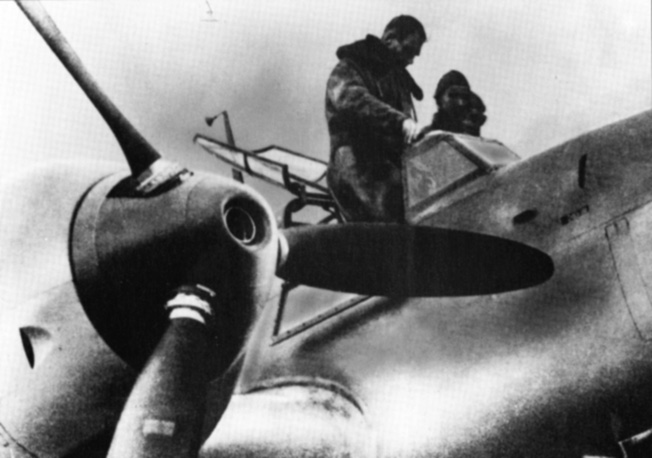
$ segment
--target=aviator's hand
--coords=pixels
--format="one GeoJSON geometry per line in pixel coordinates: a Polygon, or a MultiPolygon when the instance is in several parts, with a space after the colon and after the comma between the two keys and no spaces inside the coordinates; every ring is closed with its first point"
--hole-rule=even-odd
{"type": "Polygon", "coordinates": [[[408,118],[403,121],[402,127],[402,131],[405,144],[411,144],[417,141],[419,137],[420,133],[420,127],[412,118],[408,118]]]}

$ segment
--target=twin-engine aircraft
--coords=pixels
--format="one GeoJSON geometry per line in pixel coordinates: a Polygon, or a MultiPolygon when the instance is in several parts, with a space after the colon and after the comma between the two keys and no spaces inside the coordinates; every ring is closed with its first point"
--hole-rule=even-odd
{"type": "MultiPolygon", "coordinates": [[[[497,142],[442,132],[432,133],[405,155],[406,225],[329,223],[278,228],[267,202],[252,188],[225,177],[193,172],[164,160],[99,89],[39,2],[17,2],[102,115],[122,146],[127,165],[45,164],[4,182],[0,194],[1,229],[0,248],[0,335],[2,339],[0,382],[0,457],[250,457],[254,456],[399,457],[649,457],[652,431],[652,268],[647,260],[652,254],[652,112],[646,112],[590,133],[524,161],[497,142]]],[[[196,137],[196,143],[245,172],[281,183],[298,196],[297,206],[315,204],[336,213],[322,189],[296,165],[319,167],[312,161],[284,165],[278,159],[292,152],[254,154],[210,138],[196,137]]]]}

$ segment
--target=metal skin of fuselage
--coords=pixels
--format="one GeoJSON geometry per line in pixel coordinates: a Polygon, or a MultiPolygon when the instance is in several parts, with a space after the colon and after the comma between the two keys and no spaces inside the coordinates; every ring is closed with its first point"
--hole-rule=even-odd
{"type": "MultiPolygon", "coordinates": [[[[652,217],[649,211],[651,127],[652,111],[588,134],[532,158],[501,169],[435,201],[410,223],[487,233],[524,242],[552,254],[556,267],[554,276],[541,286],[490,296],[443,298],[370,298],[287,339],[275,342],[278,296],[267,301],[246,340],[243,356],[226,377],[216,378],[208,394],[205,438],[199,456],[536,456],[621,456],[617,442],[649,429],[652,412],[648,388],[652,375],[650,344],[652,317],[647,291],[651,270],[644,260],[652,247],[647,236],[652,217]],[[236,377],[235,392],[222,416],[232,379],[236,377]]],[[[19,222],[3,226],[2,315],[4,368],[0,390],[0,417],[7,456],[82,456],[88,450],[84,444],[98,435],[111,434],[136,373],[124,361],[126,348],[139,359],[150,350],[146,338],[138,352],[119,345],[130,340],[98,323],[97,310],[80,299],[80,269],[94,270],[92,264],[75,257],[75,248],[92,234],[99,251],[111,248],[104,237],[116,233],[110,193],[125,176],[112,165],[82,169],[65,164],[40,167],[4,185],[2,209],[7,221],[19,222]]],[[[155,227],[157,208],[166,208],[165,223],[182,228],[196,209],[224,206],[234,195],[256,201],[265,209],[264,202],[247,188],[227,180],[199,175],[172,191],[153,199],[152,209],[128,224],[155,227]],[[209,187],[214,204],[194,202],[209,187]]],[[[143,339],[154,322],[149,323],[132,331],[143,339]]],[[[161,285],[156,268],[146,272],[150,282],[161,285]]],[[[131,204],[113,195],[122,210],[131,204]]],[[[276,243],[273,233],[262,251],[276,243]]]]}
{"type": "Polygon", "coordinates": [[[246,326],[256,320],[244,340],[236,342],[243,355],[225,376],[216,378],[209,391],[202,457],[241,456],[619,456],[618,442],[652,427],[650,344],[652,317],[647,291],[652,271],[645,261],[649,251],[652,128],[650,111],[583,136],[544,153],[489,174],[433,202],[409,223],[485,233],[519,241],[550,253],[556,265],[554,277],[540,286],[489,296],[442,298],[370,298],[282,342],[272,339],[277,320],[277,297],[263,305],[278,241],[267,205],[255,192],[230,180],[198,174],[175,188],[144,200],[116,192],[126,175],[113,165],[82,169],[63,164],[41,167],[4,184],[1,288],[2,300],[3,375],[0,381],[0,421],[6,456],[82,456],[86,442],[113,429],[135,376],[134,370],[152,349],[151,329],[161,325],[156,312],[136,312],[129,284],[107,285],[119,274],[114,265],[130,268],[128,252],[144,249],[152,256],[138,280],[148,294],[162,293],[182,277],[187,256],[162,243],[206,219],[213,228],[195,235],[218,233],[228,248],[223,259],[240,259],[237,266],[223,266],[221,275],[247,285],[238,295],[246,326]],[[255,248],[243,246],[229,233],[223,211],[233,201],[259,213],[266,234],[255,248]],[[106,297],[119,298],[130,304],[107,309],[103,299],[93,305],[95,287],[106,297]],[[235,394],[227,400],[235,379],[235,394]]]}
{"type": "MultiPolygon", "coordinates": [[[[444,456],[449,457],[553,457],[622,456],[618,442],[652,428],[652,304],[650,300],[652,241],[652,112],[646,112],[588,134],[491,174],[433,203],[430,208],[413,217],[412,224],[455,228],[491,234],[524,242],[549,253],[555,261],[555,275],[541,286],[490,296],[447,298],[370,298],[286,340],[273,343],[278,301],[270,301],[252,333],[233,405],[242,409],[229,411],[204,447],[202,456],[245,456],[244,450],[300,457],[289,441],[275,445],[273,437],[311,420],[300,415],[296,421],[283,415],[282,401],[274,416],[264,412],[287,390],[330,390],[351,407],[339,417],[351,419],[351,434],[340,444],[365,456],[396,457],[444,456]],[[256,419],[277,420],[274,428],[260,426],[256,419]],[[242,424],[254,425],[247,436],[242,424]]],[[[315,408],[306,400],[306,413],[315,408]]],[[[307,440],[297,433],[297,443],[307,440]]]]}

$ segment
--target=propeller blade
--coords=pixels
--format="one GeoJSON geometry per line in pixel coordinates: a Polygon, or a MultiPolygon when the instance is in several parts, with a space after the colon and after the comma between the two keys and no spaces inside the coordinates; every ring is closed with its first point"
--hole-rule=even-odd
{"type": "Polygon", "coordinates": [[[135,457],[142,458],[196,458],[200,447],[209,379],[209,367],[216,354],[211,333],[206,325],[194,318],[199,313],[191,309],[183,309],[175,319],[171,313],[169,327],[140,374],[128,399],[116,428],[107,458],[135,457]]]}
{"type": "Polygon", "coordinates": [[[287,252],[281,254],[277,275],[288,281],[321,288],[367,295],[396,296],[459,296],[491,294],[527,288],[542,283],[552,276],[554,268],[551,258],[543,252],[520,243],[498,237],[456,230],[405,225],[356,223],[352,224],[311,226],[286,229],[282,232],[287,242],[287,252]]]}
{"type": "Polygon", "coordinates": [[[109,126],[122,149],[131,170],[132,177],[137,178],[149,169],[152,164],[162,157],[135,128],[104,93],[86,69],[77,55],[40,2],[31,0],[16,0],[17,4],[88,97],[109,126]]]}

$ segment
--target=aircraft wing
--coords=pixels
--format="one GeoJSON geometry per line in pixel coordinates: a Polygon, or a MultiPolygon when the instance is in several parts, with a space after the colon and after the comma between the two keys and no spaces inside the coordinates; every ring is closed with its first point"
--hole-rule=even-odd
{"type": "Polygon", "coordinates": [[[236,169],[295,193],[298,184],[324,193],[328,192],[324,179],[328,163],[291,150],[274,145],[269,146],[261,149],[250,151],[239,148],[217,140],[200,135],[196,135],[194,141],[210,154],[227,163],[236,169]]]}

